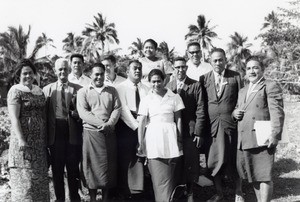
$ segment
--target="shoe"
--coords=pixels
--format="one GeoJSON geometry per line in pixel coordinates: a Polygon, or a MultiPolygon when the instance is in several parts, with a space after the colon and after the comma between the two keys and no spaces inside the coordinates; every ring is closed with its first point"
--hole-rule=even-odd
{"type": "Polygon", "coordinates": [[[216,194],[213,196],[208,200],[205,202],[222,202],[224,198],[223,195],[221,196],[217,194],[216,194]]]}
{"type": "Polygon", "coordinates": [[[243,196],[244,195],[240,195],[236,194],[235,197],[235,202],[245,202],[245,200],[243,196]]]}

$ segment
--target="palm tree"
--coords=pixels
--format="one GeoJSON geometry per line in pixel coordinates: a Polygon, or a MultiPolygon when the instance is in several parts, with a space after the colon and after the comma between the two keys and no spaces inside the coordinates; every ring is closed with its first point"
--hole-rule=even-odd
{"type": "Polygon", "coordinates": [[[175,48],[174,47],[170,50],[167,43],[164,41],[160,43],[158,48],[158,52],[160,52],[161,53],[163,58],[167,61],[171,62],[172,63],[175,57],[175,50],[174,52],[175,48]]]}
{"type": "Polygon", "coordinates": [[[244,75],[245,71],[245,65],[244,63],[246,58],[250,56],[251,54],[249,47],[253,46],[252,45],[251,43],[247,43],[248,39],[248,37],[245,37],[240,34],[236,32],[235,31],[233,35],[230,35],[231,41],[227,46],[228,46],[228,51],[229,61],[232,65],[232,67],[231,68],[239,72],[243,75],[244,75]]]}
{"type": "Polygon", "coordinates": [[[11,60],[11,61],[16,63],[21,59],[25,57],[27,52],[27,47],[29,39],[31,27],[29,26],[28,31],[26,34],[23,29],[23,28],[20,24],[18,28],[11,26],[8,27],[8,32],[0,33],[0,45],[4,50],[5,54],[5,58],[11,60]]]}
{"type": "Polygon", "coordinates": [[[75,36],[75,34],[71,32],[69,32],[68,34],[67,32],[67,37],[61,41],[64,43],[63,48],[64,51],[69,55],[73,53],[79,53],[81,51],[83,42],[83,37],[79,36],[75,36]]]}
{"type": "Polygon", "coordinates": [[[132,42],[131,46],[128,49],[131,51],[130,54],[131,55],[135,57],[135,55],[138,59],[139,58],[144,56],[143,51],[143,41],[139,38],[137,38],[137,41],[132,42]]]}
{"type": "Polygon", "coordinates": [[[281,28],[283,20],[282,22],[281,18],[280,20],[277,14],[273,11],[272,12],[268,14],[268,16],[264,18],[265,22],[264,22],[262,27],[261,30],[266,28],[271,27],[272,29],[275,28],[281,28]]]}
{"type": "Polygon", "coordinates": [[[213,30],[216,26],[216,25],[211,27],[209,26],[210,20],[206,22],[206,19],[204,15],[199,15],[197,19],[197,25],[189,25],[188,30],[189,28],[189,32],[185,35],[185,40],[194,41],[198,41],[200,44],[203,56],[203,59],[205,59],[203,52],[205,49],[208,50],[213,47],[212,42],[211,44],[212,39],[217,37],[217,35],[213,30]]]}
{"type": "Polygon", "coordinates": [[[47,56],[47,50],[48,46],[55,48],[56,48],[53,44],[53,39],[46,37],[48,36],[44,33],[42,33],[42,35],[38,37],[38,39],[36,41],[35,46],[33,50],[33,51],[29,57],[29,58],[34,59],[36,58],[36,55],[39,50],[44,47],[45,49],[45,56],[47,56]]]}
{"type": "Polygon", "coordinates": [[[0,45],[2,52],[1,61],[1,66],[3,66],[3,72],[0,71],[0,77],[4,77],[6,81],[12,79],[15,66],[20,60],[26,57],[30,59],[34,62],[36,54],[41,48],[46,46],[53,41],[49,38],[43,33],[36,41],[35,46],[32,53],[30,54],[27,53],[27,48],[29,40],[30,35],[31,27],[28,28],[28,32],[25,32],[22,26],[20,24],[18,28],[11,26],[8,27],[8,31],[0,34],[0,45]]]}
{"type": "Polygon", "coordinates": [[[94,57],[100,48],[103,54],[105,51],[105,45],[109,46],[109,44],[119,44],[119,40],[117,36],[117,32],[115,28],[115,24],[113,23],[108,23],[101,13],[98,13],[97,16],[94,16],[94,20],[96,21],[91,24],[87,24],[86,28],[85,29],[82,33],[85,37],[85,42],[83,43],[83,47],[82,51],[90,53],[94,53],[94,57]],[[88,49],[94,49],[92,50],[86,50],[88,49]]]}

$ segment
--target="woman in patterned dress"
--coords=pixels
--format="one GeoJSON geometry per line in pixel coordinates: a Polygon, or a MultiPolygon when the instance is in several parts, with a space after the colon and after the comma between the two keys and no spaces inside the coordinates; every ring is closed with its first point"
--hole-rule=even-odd
{"type": "Polygon", "coordinates": [[[168,202],[172,192],[178,182],[177,176],[181,174],[176,172],[177,164],[181,155],[183,155],[182,146],[181,127],[182,129],[181,118],[181,111],[184,107],[181,97],[163,86],[164,76],[162,72],[157,69],[152,69],[148,75],[152,88],[148,95],[141,100],[138,113],[140,117],[138,132],[139,141],[138,156],[146,156],[148,160],[148,166],[154,188],[155,201],[162,202],[168,202]],[[148,119],[149,123],[145,133],[145,127],[148,119]]]}
{"type": "Polygon", "coordinates": [[[9,150],[10,188],[11,186],[11,201],[49,201],[49,189],[46,142],[45,125],[45,115],[44,111],[45,103],[45,98],[40,88],[33,84],[36,70],[33,64],[28,60],[24,58],[17,66],[17,70],[15,75],[19,80],[19,84],[13,85],[9,91],[7,99],[9,113],[12,125],[11,132],[9,150]]]}

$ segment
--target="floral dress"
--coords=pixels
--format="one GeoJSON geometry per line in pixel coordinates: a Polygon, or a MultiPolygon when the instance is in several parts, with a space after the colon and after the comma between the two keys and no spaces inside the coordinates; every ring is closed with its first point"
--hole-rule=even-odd
{"type": "Polygon", "coordinates": [[[18,83],[10,89],[8,93],[8,105],[20,104],[20,112],[19,119],[23,135],[28,145],[28,146],[22,148],[19,146],[18,139],[15,133],[11,130],[9,150],[9,161],[10,175],[11,197],[12,201],[49,201],[49,189],[48,172],[47,159],[46,140],[44,111],[46,100],[40,88],[35,85],[32,90],[18,83]]]}

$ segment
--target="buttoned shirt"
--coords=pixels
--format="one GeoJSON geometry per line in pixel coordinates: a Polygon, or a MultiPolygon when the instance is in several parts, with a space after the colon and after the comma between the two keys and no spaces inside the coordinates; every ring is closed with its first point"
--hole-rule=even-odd
{"type": "MultiPolygon", "coordinates": [[[[121,118],[125,123],[125,124],[133,130],[136,130],[138,127],[138,123],[131,113],[131,111],[136,111],[136,104],[135,95],[136,87],[134,83],[129,79],[127,79],[124,81],[116,86],[122,106],[121,117],[121,118]]],[[[141,99],[147,95],[150,89],[148,86],[140,82],[137,85],[139,93],[141,99]]]]}
{"type": "MultiPolygon", "coordinates": [[[[56,118],[59,119],[66,119],[68,118],[63,115],[62,102],[61,94],[63,83],[62,84],[59,80],[57,83],[56,90],[57,91],[56,96],[56,109],[55,114],[56,112],[56,118]]],[[[65,98],[66,108],[68,109],[69,107],[67,106],[68,100],[67,101],[68,96],[67,95],[69,91],[68,86],[68,82],[66,82],[65,84],[64,82],[65,88],[65,98]]]]}
{"type": "Polygon", "coordinates": [[[78,78],[72,73],[71,72],[68,76],[68,81],[82,86],[86,86],[90,84],[92,80],[90,80],[92,79],[83,74],[78,78]]]}
{"type": "Polygon", "coordinates": [[[200,76],[205,74],[213,70],[212,66],[208,63],[204,62],[202,62],[197,66],[194,64],[189,60],[187,63],[188,68],[186,73],[188,77],[197,81],[199,81],[200,76]]]}

